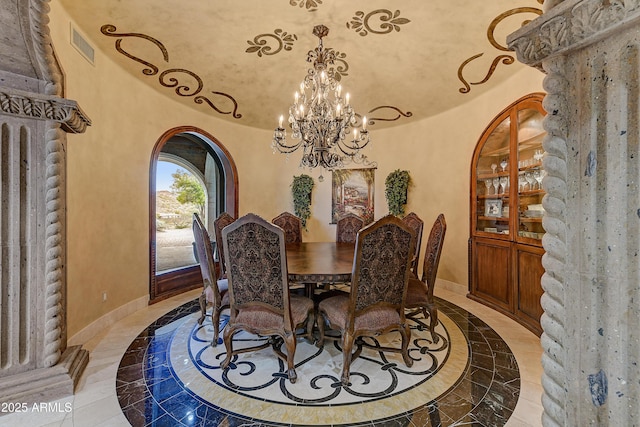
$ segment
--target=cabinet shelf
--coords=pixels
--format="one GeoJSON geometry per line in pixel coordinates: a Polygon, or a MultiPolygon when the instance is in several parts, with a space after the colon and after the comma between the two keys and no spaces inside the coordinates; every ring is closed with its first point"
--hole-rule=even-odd
{"type": "Polygon", "coordinates": [[[510,173],[507,169],[507,171],[503,171],[494,173],[478,173],[477,177],[478,181],[479,181],[492,178],[507,177],[511,174],[510,173]]]}
{"type": "Polygon", "coordinates": [[[487,199],[500,199],[507,200],[509,199],[509,195],[506,193],[502,193],[504,194],[488,195],[477,195],[478,199],[482,200],[487,199]]]}
{"type": "Polygon", "coordinates": [[[541,162],[536,162],[534,164],[522,167],[519,167],[518,171],[525,172],[531,170],[538,170],[541,168],[542,164],[541,162]]]}
{"type": "Polygon", "coordinates": [[[539,218],[528,217],[520,216],[519,220],[521,221],[519,222],[537,223],[542,223],[542,219],[541,217],[539,218]]]}
{"type": "Polygon", "coordinates": [[[524,191],[519,193],[520,198],[521,197],[534,196],[538,196],[546,194],[544,190],[527,190],[529,191],[524,191]]]}
{"type": "Polygon", "coordinates": [[[482,216],[478,216],[478,220],[483,221],[489,221],[504,222],[508,222],[510,218],[506,217],[500,217],[482,216]]]}

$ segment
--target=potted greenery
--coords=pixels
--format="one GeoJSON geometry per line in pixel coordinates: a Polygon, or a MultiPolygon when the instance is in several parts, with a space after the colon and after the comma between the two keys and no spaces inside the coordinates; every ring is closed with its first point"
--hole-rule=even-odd
{"type": "Polygon", "coordinates": [[[291,185],[293,198],[295,215],[301,219],[302,225],[306,231],[306,221],[311,215],[310,204],[311,206],[311,195],[314,184],[313,178],[306,174],[302,174],[299,176],[294,176],[293,181],[291,185]]]}
{"type": "Polygon", "coordinates": [[[386,178],[385,183],[385,195],[390,213],[397,216],[404,215],[405,205],[407,202],[407,196],[410,179],[409,171],[397,169],[389,174],[386,178]]]}

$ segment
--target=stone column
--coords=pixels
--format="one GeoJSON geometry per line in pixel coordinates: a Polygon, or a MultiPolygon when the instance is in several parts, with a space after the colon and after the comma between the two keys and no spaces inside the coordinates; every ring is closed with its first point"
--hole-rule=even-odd
{"type": "Polygon", "coordinates": [[[48,3],[40,0],[0,0],[0,153],[0,402],[31,403],[56,399],[72,393],[75,384],[88,361],[88,352],[79,347],[67,348],[66,344],[65,199],[65,156],[66,132],[83,132],[90,123],[75,102],[63,98],[63,79],[53,52],[47,26],[48,3]]]}
{"type": "Polygon", "coordinates": [[[548,134],[542,145],[546,152],[543,165],[548,174],[542,183],[547,195],[543,201],[546,212],[543,223],[547,233],[542,241],[545,249],[542,304],[545,311],[541,321],[543,328],[543,425],[548,426],[617,426],[640,425],[640,239],[640,148],[640,0],[565,0],[548,9],[543,15],[509,36],[508,43],[523,63],[543,69],[547,74],[543,84],[548,94],[543,104],[548,114],[544,124],[548,134]]]}

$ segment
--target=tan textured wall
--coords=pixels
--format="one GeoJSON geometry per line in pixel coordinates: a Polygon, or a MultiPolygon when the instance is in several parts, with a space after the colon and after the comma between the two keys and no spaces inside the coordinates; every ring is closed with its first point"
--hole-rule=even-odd
{"type": "MultiPolygon", "coordinates": [[[[130,301],[148,295],[149,278],[148,237],[149,162],[154,144],[167,129],[187,125],[196,126],[212,134],[229,150],[238,168],[241,214],[251,211],[270,219],[284,210],[293,210],[289,187],[293,176],[305,172],[297,168],[299,156],[293,154],[288,162],[280,155],[272,155],[270,147],[271,131],[261,131],[219,120],[202,107],[188,108],[173,101],[173,91],[168,88],[155,89],[141,83],[96,50],[96,67],[87,63],[69,43],[69,18],[57,3],[53,1],[50,26],[56,50],[67,76],[67,97],[78,101],[94,123],[84,135],[69,135],[68,154],[68,331],[71,336],[100,317],[130,301]],[[103,304],[102,293],[106,291],[109,298],[103,304]]],[[[413,124],[382,130],[372,129],[372,148],[368,149],[368,156],[377,162],[375,197],[376,218],[385,215],[384,180],[388,173],[398,168],[410,170],[414,184],[409,193],[408,211],[416,211],[425,221],[425,240],[432,222],[441,211],[446,215],[448,228],[439,274],[444,279],[467,286],[467,242],[469,230],[469,167],[473,150],[480,134],[492,118],[506,106],[524,94],[541,90],[543,73],[528,69],[518,73],[500,86],[463,106],[413,124]]],[[[330,222],[330,172],[324,173],[325,180],[321,184],[317,179],[320,171],[312,171],[310,175],[316,180],[312,203],[312,216],[305,239],[311,241],[333,240],[335,231],[330,222]]]]}
{"type": "MultiPolygon", "coordinates": [[[[274,173],[284,174],[286,169],[275,170],[261,166],[261,159],[272,159],[269,144],[269,134],[219,120],[197,109],[187,108],[173,101],[171,89],[165,88],[167,96],[138,81],[96,50],[95,66],[90,65],[69,43],[70,22],[65,12],[54,2],[52,6],[50,25],[56,51],[67,77],[66,96],[77,101],[94,123],[84,135],[70,135],[68,142],[68,295],[68,337],[72,336],[95,320],[128,302],[148,295],[149,279],[149,242],[148,229],[149,169],[152,150],[159,137],[168,129],[188,125],[198,127],[214,135],[231,153],[239,170],[241,194],[240,209],[265,212],[264,203],[276,199],[274,189],[283,187],[274,173]],[[102,302],[102,293],[107,291],[107,302],[102,302]],[[253,182],[266,184],[257,188],[253,182]]],[[[278,210],[274,207],[269,214],[278,210]]]]}

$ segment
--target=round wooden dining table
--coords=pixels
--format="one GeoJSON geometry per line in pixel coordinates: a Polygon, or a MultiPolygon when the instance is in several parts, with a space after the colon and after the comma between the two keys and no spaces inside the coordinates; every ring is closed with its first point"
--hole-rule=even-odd
{"type": "Polygon", "coordinates": [[[338,283],[350,281],[354,257],[355,244],[351,243],[327,242],[304,242],[287,244],[286,247],[289,281],[304,284],[307,296],[312,296],[316,284],[323,283],[338,283]]]}

